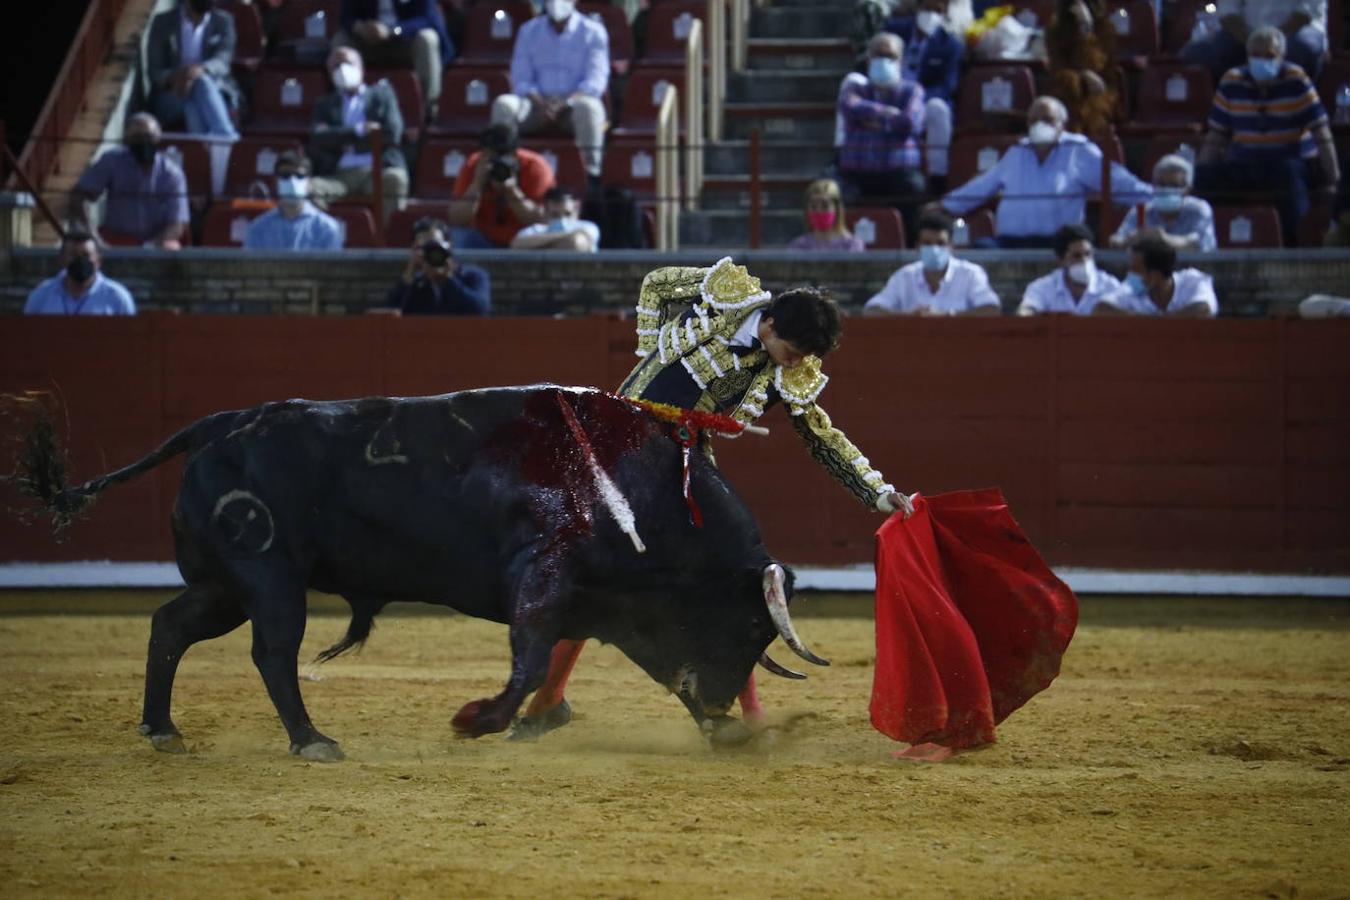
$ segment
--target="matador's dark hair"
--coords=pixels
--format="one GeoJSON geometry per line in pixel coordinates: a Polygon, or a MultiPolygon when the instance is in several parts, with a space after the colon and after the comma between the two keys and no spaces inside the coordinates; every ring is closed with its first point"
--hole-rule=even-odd
{"type": "Polygon", "coordinates": [[[777,336],[805,353],[822,357],[837,347],[842,329],[841,316],[837,305],[827,290],[811,287],[798,287],[779,294],[763,315],[773,320],[773,329],[777,336]]]}

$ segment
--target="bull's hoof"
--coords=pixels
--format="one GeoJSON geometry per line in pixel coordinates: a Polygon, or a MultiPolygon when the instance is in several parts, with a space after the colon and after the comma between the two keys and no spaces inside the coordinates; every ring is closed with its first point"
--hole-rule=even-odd
{"type": "Polygon", "coordinates": [[[546,733],[569,724],[572,718],[572,711],[569,703],[564,699],[556,706],[539,715],[521,717],[515,722],[506,739],[513,741],[534,741],[546,733]]]}
{"type": "Polygon", "coordinates": [[[180,734],[176,733],[154,734],[147,735],[155,751],[177,754],[186,754],[188,750],[180,734]]]}
{"type": "Polygon", "coordinates": [[[338,762],[345,759],[345,755],[336,742],[326,741],[321,741],[312,742],[303,746],[293,744],[290,749],[291,753],[311,762],[338,762]]]}
{"type": "Polygon", "coordinates": [[[506,730],[510,723],[509,716],[503,715],[500,704],[488,699],[482,699],[468,702],[456,713],[451,722],[452,727],[458,737],[476,738],[506,730]]]}
{"type": "Polygon", "coordinates": [[[743,722],[737,719],[728,717],[723,719],[713,721],[708,735],[710,742],[714,749],[728,749],[742,746],[751,740],[755,735],[755,731],[743,722]]]}

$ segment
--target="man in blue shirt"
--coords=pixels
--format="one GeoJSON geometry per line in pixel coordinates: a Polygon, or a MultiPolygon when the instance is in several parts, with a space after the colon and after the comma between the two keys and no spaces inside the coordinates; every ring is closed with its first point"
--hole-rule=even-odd
{"type": "Polygon", "coordinates": [[[492,122],[516,124],[522,136],[555,126],[574,133],[589,175],[598,178],[601,169],[606,112],[602,99],[607,89],[610,70],[609,37],[604,25],[576,12],[574,0],[544,0],[544,15],[535,17],[520,28],[515,41],[510,72],[513,93],[497,96],[492,106],[492,122]]]}
{"type": "Polygon", "coordinates": [[[124,135],[125,146],[104,153],[83,174],[72,190],[69,216],[77,230],[89,232],[99,244],[105,241],[91,225],[92,206],[106,191],[107,197],[102,223],[107,238],[120,243],[131,243],[171,250],[181,249],[180,239],[189,221],[188,188],[184,173],[180,166],[160,150],[161,128],[155,117],[147,113],[137,113],[128,120],[124,135]]]}
{"type": "Polygon", "coordinates": [[[484,269],[460,263],[454,259],[448,225],[434,218],[426,217],[414,224],[414,236],[409,259],[402,277],[390,288],[385,305],[406,314],[487,315],[490,311],[490,277],[484,269]]]}
{"type": "Polygon", "coordinates": [[[63,270],[41,283],[30,293],[24,308],[24,314],[75,315],[136,315],[136,308],[132,296],[125,286],[101,273],[101,257],[97,244],[88,232],[71,230],[65,234],[58,260],[63,270]]]}
{"type": "MultiPolygon", "coordinates": [[[[1102,151],[1082,135],[1064,132],[1069,113],[1058,99],[1042,95],[1028,108],[1028,137],[1008,149],[996,165],[950,192],[939,203],[949,214],[960,215],[978,208],[998,195],[995,247],[1052,247],[1054,233],[1065,224],[1083,224],[1087,198],[1102,189],[1102,151]]],[[[1118,205],[1132,205],[1149,200],[1153,188],[1116,163],[1110,163],[1112,201],[1118,205]]]]}
{"type": "Polygon", "coordinates": [[[891,17],[886,23],[883,30],[898,35],[904,43],[903,73],[906,80],[919,84],[924,89],[925,105],[925,139],[927,154],[927,170],[930,177],[944,180],[948,170],[948,150],[952,137],[952,106],[957,91],[963,57],[963,43],[946,29],[949,0],[921,0],[913,15],[891,17]]]}
{"type": "Polygon", "coordinates": [[[315,207],[309,200],[310,164],[305,157],[294,151],[285,151],[277,158],[275,173],[278,206],[251,221],[246,232],[243,248],[253,250],[341,250],[346,233],[343,224],[315,207]]]}

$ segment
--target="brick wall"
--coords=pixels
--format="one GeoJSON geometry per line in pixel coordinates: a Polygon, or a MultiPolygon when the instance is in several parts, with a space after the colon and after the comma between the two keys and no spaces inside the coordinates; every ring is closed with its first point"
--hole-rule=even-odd
{"type": "MultiPolygon", "coordinates": [[[[133,250],[109,251],[104,269],[131,289],[142,308],[214,313],[316,312],[323,314],[359,313],[380,303],[406,261],[403,251],[346,251],[340,254],[260,254],[246,257],[236,250],[195,249],[174,253],[133,250]]],[[[660,253],[645,251],[616,251],[597,256],[499,251],[460,253],[463,260],[484,266],[492,275],[494,309],[503,314],[567,314],[630,309],[644,273],[662,264],[709,265],[717,259],[713,252],[660,253]]],[[[1215,278],[1224,314],[1249,316],[1290,311],[1299,300],[1312,293],[1350,293],[1350,250],[1223,251],[1197,259],[1215,278]]],[[[804,282],[830,286],[846,307],[859,307],[897,267],[914,259],[914,253],[790,254],[783,251],[736,252],[773,291],[804,282]]],[[[1007,311],[1014,309],[1027,282],[1054,267],[1050,253],[986,251],[965,254],[986,267],[1007,311]]],[[[32,287],[55,271],[54,250],[22,248],[0,258],[0,313],[18,312],[32,287]]],[[[1099,257],[1105,267],[1119,273],[1126,264],[1123,253],[1102,252],[1099,257]]]]}

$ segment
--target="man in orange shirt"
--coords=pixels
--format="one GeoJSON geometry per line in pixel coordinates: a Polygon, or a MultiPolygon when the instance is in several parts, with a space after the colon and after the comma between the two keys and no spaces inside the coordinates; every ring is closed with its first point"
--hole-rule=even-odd
{"type": "Polygon", "coordinates": [[[539,154],[518,147],[517,129],[509,123],[500,123],[485,128],[479,139],[480,148],[466,160],[457,177],[447,214],[454,246],[459,249],[505,248],[523,227],[547,221],[542,197],[555,185],[555,176],[549,163],[539,154]]]}

